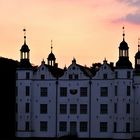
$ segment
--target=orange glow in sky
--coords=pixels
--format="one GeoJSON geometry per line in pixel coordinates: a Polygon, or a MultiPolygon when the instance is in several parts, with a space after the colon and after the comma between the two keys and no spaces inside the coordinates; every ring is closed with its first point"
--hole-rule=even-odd
{"type": "Polygon", "coordinates": [[[68,66],[71,64],[71,60],[75,57],[78,64],[90,66],[96,62],[102,62],[106,58],[110,62],[116,62],[118,59],[118,49],[119,45],[122,40],[122,27],[125,26],[125,39],[129,46],[129,54],[131,62],[134,63],[134,56],[137,51],[138,41],[138,37],[140,37],[140,0],[97,0],[99,1],[91,0],[1,0],[0,3],[0,56],[9,58],[17,60],[20,60],[20,54],[19,50],[23,44],[23,38],[24,34],[22,30],[25,27],[27,31],[27,44],[30,49],[30,62],[36,65],[40,65],[43,58],[47,62],[47,57],[50,52],[51,40],[53,40],[53,52],[56,56],[56,60],[60,67],[68,66]]]}

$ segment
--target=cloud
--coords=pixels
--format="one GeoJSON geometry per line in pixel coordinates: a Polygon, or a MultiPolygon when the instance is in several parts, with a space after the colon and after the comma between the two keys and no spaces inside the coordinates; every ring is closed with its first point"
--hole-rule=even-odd
{"type": "Polygon", "coordinates": [[[130,6],[132,6],[139,7],[140,5],[140,0],[118,0],[119,2],[127,4],[130,6]]]}
{"type": "Polygon", "coordinates": [[[123,5],[127,5],[129,9],[132,8],[133,8],[133,11],[130,11],[124,15],[122,16],[124,17],[115,20],[112,22],[118,22],[119,23],[124,22],[122,23],[126,22],[137,25],[140,25],[140,0],[119,0],[117,1],[123,4],[123,5]]]}
{"type": "Polygon", "coordinates": [[[130,14],[132,13],[128,14],[125,16],[124,17],[113,20],[111,21],[114,23],[125,23],[126,22],[137,25],[140,25],[140,13],[138,13],[130,14]]]}
{"type": "Polygon", "coordinates": [[[137,13],[125,15],[127,16],[123,19],[126,21],[134,24],[139,24],[140,26],[140,13],[139,12],[135,12],[137,13]]]}

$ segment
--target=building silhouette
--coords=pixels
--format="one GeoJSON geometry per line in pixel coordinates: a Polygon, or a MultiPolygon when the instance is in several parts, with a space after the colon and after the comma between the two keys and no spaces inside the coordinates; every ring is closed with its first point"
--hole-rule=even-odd
{"type": "Polygon", "coordinates": [[[125,39],[125,34],[123,30],[123,39],[119,47],[119,58],[115,65],[112,63],[108,63],[106,58],[101,65],[100,63],[93,64],[91,68],[77,64],[76,60],[74,57],[71,64],[68,68],[61,69],[56,62],[56,58],[53,52],[52,42],[51,45],[51,51],[47,59],[47,65],[43,59],[41,65],[37,67],[32,66],[30,62],[30,50],[26,43],[26,33],[24,36],[24,43],[20,50],[21,54],[20,64],[16,72],[16,137],[46,137],[52,138],[65,136],[69,135],[76,136],[80,138],[102,138],[123,139],[140,138],[140,110],[139,112],[140,104],[140,40],[138,44],[138,51],[135,56],[135,65],[133,69],[132,64],[129,59],[129,47],[125,39]]]}

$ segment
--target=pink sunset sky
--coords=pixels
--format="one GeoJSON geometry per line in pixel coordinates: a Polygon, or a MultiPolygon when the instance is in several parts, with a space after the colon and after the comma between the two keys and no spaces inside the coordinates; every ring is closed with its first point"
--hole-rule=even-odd
{"type": "Polygon", "coordinates": [[[50,52],[51,40],[53,40],[53,52],[56,56],[56,60],[60,67],[68,66],[71,64],[71,60],[72,60],[74,56],[79,64],[84,65],[91,66],[92,63],[101,62],[106,58],[110,62],[116,62],[118,59],[118,49],[119,45],[122,40],[122,27],[125,26],[125,39],[129,46],[129,54],[131,62],[134,63],[134,56],[138,49],[138,37],[140,37],[140,0],[1,0],[0,3],[0,56],[9,58],[20,61],[20,54],[19,50],[23,44],[23,38],[24,34],[22,30],[26,27],[27,43],[30,49],[30,62],[36,65],[40,65],[43,58],[47,62],[47,57],[50,52]]]}

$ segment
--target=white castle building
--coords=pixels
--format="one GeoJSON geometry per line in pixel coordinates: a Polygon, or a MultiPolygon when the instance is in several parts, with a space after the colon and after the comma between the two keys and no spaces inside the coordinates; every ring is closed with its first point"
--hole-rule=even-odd
{"type": "Polygon", "coordinates": [[[20,50],[21,54],[20,64],[17,69],[16,86],[17,91],[16,102],[16,137],[47,137],[51,138],[55,137],[59,137],[67,135],[76,135],[80,138],[101,138],[124,139],[128,139],[140,137],[140,40],[138,44],[138,51],[135,56],[135,65],[133,69],[129,58],[129,47],[125,40],[125,35],[123,32],[123,40],[120,44],[119,49],[119,58],[115,65],[104,60],[102,64],[98,63],[94,64],[89,68],[85,66],[82,66],[76,63],[76,59],[73,59],[71,65],[67,68],[62,69],[58,67],[55,56],[52,51],[52,44],[51,47],[51,53],[48,55],[47,62],[43,60],[40,66],[36,67],[31,65],[29,56],[30,50],[26,43],[26,35],[24,35],[24,43],[20,50]]]}

